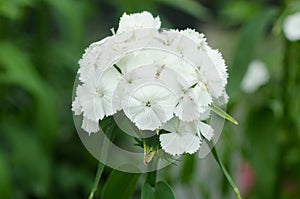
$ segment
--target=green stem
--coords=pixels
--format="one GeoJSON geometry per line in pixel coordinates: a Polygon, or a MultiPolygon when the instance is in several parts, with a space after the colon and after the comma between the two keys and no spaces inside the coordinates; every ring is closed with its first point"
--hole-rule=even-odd
{"type": "Polygon", "coordinates": [[[218,164],[222,170],[222,171],[226,178],[233,190],[236,195],[236,196],[238,199],[242,199],[241,195],[240,194],[239,190],[235,184],[232,178],[221,161],[219,157],[215,148],[214,146],[212,149],[212,152],[213,156],[218,164]]]}
{"type": "Polygon", "coordinates": [[[92,189],[90,194],[88,198],[89,199],[93,199],[94,195],[95,191],[96,192],[101,176],[104,169],[104,165],[100,162],[99,161],[97,171],[94,181],[92,189]]]}
{"type": "Polygon", "coordinates": [[[152,171],[148,172],[146,175],[146,177],[145,182],[149,184],[153,187],[155,187],[157,178],[157,174],[158,158],[160,157],[158,157],[154,155],[154,156],[151,162],[148,166],[151,167],[152,171]]]}
{"type": "Polygon", "coordinates": [[[157,171],[155,170],[150,172],[149,171],[146,175],[146,179],[145,182],[149,184],[153,187],[155,187],[156,181],[157,171]]]}
{"type": "MultiPolygon", "coordinates": [[[[114,140],[116,135],[116,134],[114,131],[116,125],[112,117],[109,117],[101,121],[100,125],[103,130],[105,133],[103,140],[103,143],[101,144],[102,148],[100,156],[101,158],[102,156],[103,160],[106,160],[111,143],[109,140],[114,140]],[[105,139],[105,136],[107,136],[107,139],[105,139]]],[[[92,189],[88,198],[89,199],[93,199],[94,195],[97,190],[105,165],[99,161],[96,175],[94,181],[92,189]]],[[[99,132],[97,133],[101,133],[103,132],[99,132]]]]}

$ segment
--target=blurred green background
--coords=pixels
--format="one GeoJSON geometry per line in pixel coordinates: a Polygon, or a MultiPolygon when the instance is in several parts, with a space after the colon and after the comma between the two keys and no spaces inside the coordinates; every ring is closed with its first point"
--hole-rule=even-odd
{"type": "MultiPolygon", "coordinates": [[[[139,12],[146,10],[161,17],[163,28],[183,28],[190,27],[206,34],[209,44],[222,52],[229,68],[229,77],[228,92],[231,98],[227,109],[239,122],[239,127],[226,123],[221,137],[217,145],[221,158],[237,183],[244,198],[254,199],[267,198],[300,198],[300,50],[300,42],[288,42],[282,33],[282,24],[285,17],[289,14],[300,10],[300,1],[259,0],[230,0],[226,1],[216,0],[150,0],[146,1],[134,0],[80,0],[0,0],[0,199],[51,198],[87,198],[92,185],[97,166],[97,160],[92,157],[83,146],[74,127],[71,109],[71,101],[73,85],[78,67],[77,62],[89,44],[111,34],[110,29],[117,26],[119,17],[125,12],[139,12]],[[269,81],[253,93],[245,93],[240,89],[240,85],[249,64],[252,60],[260,60],[265,63],[270,75],[269,81]]],[[[234,198],[233,193],[216,163],[210,155],[200,160],[195,156],[186,155],[183,160],[174,165],[159,171],[159,178],[168,182],[179,199],[207,198],[234,198]]],[[[133,186],[128,188],[129,193],[127,198],[139,198],[143,180],[142,176],[133,186]]],[[[100,183],[100,189],[94,198],[101,198],[101,189],[108,181],[111,169],[106,167],[100,183]]],[[[117,189],[102,193],[102,198],[115,198],[117,189]]],[[[125,183],[133,176],[128,174],[119,179],[125,183]]]]}

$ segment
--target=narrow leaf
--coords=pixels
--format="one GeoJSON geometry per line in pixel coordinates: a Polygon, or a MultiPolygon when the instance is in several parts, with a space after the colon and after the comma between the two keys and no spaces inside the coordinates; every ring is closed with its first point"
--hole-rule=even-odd
{"type": "Polygon", "coordinates": [[[217,106],[213,104],[211,104],[210,107],[212,111],[221,117],[228,120],[229,121],[237,125],[238,125],[238,122],[231,116],[227,113],[217,106]]]}
{"type": "Polygon", "coordinates": [[[221,161],[219,157],[215,148],[214,146],[212,149],[213,158],[214,157],[221,169],[224,175],[232,188],[236,195],[238,199],[242,199],[238,188],[237,187],[234,182],[230,175],[221,161]]]}
{"type": "Polygon", "coordinates": [[[105,166],[100,162],[99,161],[97,171],[94,182],[91,193],[90,194],[88,198],[89,199],[93,199],[94,195],[97,190],[99,182],[101,178],[101,176],[105,166]]]}
{"type": "MultiPolygon", "coordinates": [[[[101,128],[109,139],[113,140],[114,139],[116,135],[115,128],[116,125],[112,117],[106,117],[105,119],[101,120],[100,124],[101,128]]],[[[96,192],[101,178],[105,165],[101,162],[99,162],[98,165],[97,172],[95,177],[93,186],[89,196],[88,199],[93,199],[96,192]]],[[[104,140],[103,139],[103,143],[101,143],[102,149],[101,157],[107,158],[107,154],[106,152],[110,146],[110,143],[104,140]]]]}

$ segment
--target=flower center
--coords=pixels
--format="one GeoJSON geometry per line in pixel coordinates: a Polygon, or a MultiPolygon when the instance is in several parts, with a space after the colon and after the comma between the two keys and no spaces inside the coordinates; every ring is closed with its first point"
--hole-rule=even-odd
{"type": "Polygon", "coordinates": [[[151,107],[151,105],[150,101],[147,101],[146,104],[147,107],[151,107]]]}
{"type": "Polygon", "coordinates": [[[96,88],[96,92],[99,97],[102,98],[104,95],[103,91],[101,90],[103,89],[96,88]]]}

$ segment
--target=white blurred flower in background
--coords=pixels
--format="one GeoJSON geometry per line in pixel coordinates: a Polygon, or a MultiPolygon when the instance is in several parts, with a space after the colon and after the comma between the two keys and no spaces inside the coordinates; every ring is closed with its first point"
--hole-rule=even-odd
{"type": "Polygon", "coordinates": [[[246,74],[245,74],[241,84],[241,88],[244,92],[248,93],[252,93],[256,91],[259,87],[267,83],[269,79],[269,74],[267,69],[264,63],[258,60],[253,60],[249,65],[246,74]]]}
{"type": "Polygon", "coordinates": [[[291,41],[295,41],[300,40],[300,12],[299,12],[292,14],[286,17],[286,18],[283,25],[283,30],[285,35],[287,39],[291,41]]]}

